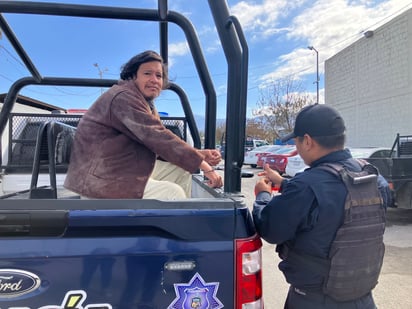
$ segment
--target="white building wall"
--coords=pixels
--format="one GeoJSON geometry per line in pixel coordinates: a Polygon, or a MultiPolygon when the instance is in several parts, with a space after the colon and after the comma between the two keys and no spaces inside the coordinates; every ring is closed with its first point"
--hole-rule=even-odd
{"type": "Polygon", "coordinates": [[[352,147],[363,146],[384,146],[391,147],[398,132],[402,135],[412,135],[412,8],[374,31],[373,37],[368,38],[364,37],[329,59],[325,63],[325,103],[335,107],[340,111],[345,120],[347,129],[347,145],[352,147]]]}

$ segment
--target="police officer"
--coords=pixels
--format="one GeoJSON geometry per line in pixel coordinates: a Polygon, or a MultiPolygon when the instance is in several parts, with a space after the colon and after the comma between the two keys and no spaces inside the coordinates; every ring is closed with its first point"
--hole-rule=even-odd
{"type": "MultiPolygon", "coordinates": [[[[305,261],[313,259],[328,260],[329,252],[337,231],[342,224],[345,214],[344,208],[347,191],[343,182],[332,174],[317,167],[326,163],[337,163],[343,165],[349,170],[358,172],[361,168],[359,164],[344,147],[345,141],[345,126],[344,121],[338,112],[330,106],[322,104],[317,104],[304,107],[298,114],[293,132],[284,137],[283,142],[293,138],[298,152],[309,168],[290,179],[286,179],[266,165],[263,172],[259,173],[262,177],[255,186],[256,198],[253,209],[253,217],[258,232],[261,237],[270,243],[277,244],[276,250],[282,260],[279,264],[279,268],[283,273],[290,287],[285,305],[287,309],[353,308],[376,309],[371,291],[355,299],[344,301],[339,301],[326,294],[323,288],[325,276],[305,261]],[[280,186],[279,194],[275,196],[270,195],[272,185],[280,186]],[[294,252],[294,259],[290,258],[288,251],[294,252]]],[[[383,208],[390,204],[390,194],[387,182],[382,177],[378,175],[378,195],[381,195],[383,208]]]]}

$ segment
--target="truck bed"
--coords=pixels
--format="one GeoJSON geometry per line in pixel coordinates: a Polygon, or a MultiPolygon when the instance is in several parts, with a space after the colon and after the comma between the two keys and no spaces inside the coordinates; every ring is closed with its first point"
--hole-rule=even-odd
{"type": "MultiPolygon", "coordinates": [[[[4,269],[23,269],[39,277],[40,286],[32,291],[26,291],[10,302],[5,298],[0,298],[0,308],[14,307],[37,308],[48,305],[60,305],[64,308],[68,308],[69,299],[81,298],[85,305],[100,305],[92,308],[157,308],[167,308],[176,300],[184,301],[188,290],[206,293],[217,293],[212,298],[218,303],[224,303],[226,308],[233,308],[234,293],[233,289],[234,267],[234,252],[233,231],[237,231],[239,237],[250,237],[250,231],[245,223],[252,223],[247,208],[238,201],[222,198],[178,201],[140,200],[73,200],[67,199],[43,200],[39,204],[27,199],[6,199],[0,205],[2,223],[0,233],[0,268],[5,275],[4,269]],[[44,304],[45,298],[50,303],[44,304]]],[[[28,285],[28,278],[23,276],[24,284],[28,285]]],[[[7,281],[16,284],[18,278],[7,281]]],[[[9,294],[18,293],[10,289],[9,294]]]]}

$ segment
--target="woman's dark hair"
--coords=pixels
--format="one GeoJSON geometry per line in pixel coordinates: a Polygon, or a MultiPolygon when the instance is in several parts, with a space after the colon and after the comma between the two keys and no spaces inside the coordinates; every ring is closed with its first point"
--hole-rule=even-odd
{"type": "Polygon", "coordinates": [[[159,54],[152,50],[148,50],[141,53],[133,57],[125,64],[121,68],[120,78],[123,80],[127,80],[134,79],[139,68],[141,64],[154,61],[158,61],[162,64],[163,76],[163,88],[166,88],[168,84],[167,70],[162,58],[159,54]]]}

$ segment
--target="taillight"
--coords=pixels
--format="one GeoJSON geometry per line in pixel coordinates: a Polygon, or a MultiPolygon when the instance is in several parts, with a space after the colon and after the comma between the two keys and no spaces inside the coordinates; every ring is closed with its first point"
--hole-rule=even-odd
{"type": "Polygon", "coordinates": [[[235,299],[235,309],[259,309],[263,308],[262,289],[262,258],[261,253],[262,243],[260,238],[256,235],[252,237],[244,239],[239,239],[235,241],[236,250],[235,259],[235,280],[236,284],[235,299]]]}

